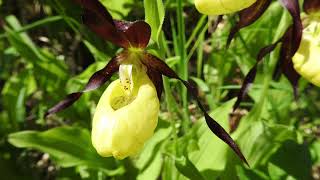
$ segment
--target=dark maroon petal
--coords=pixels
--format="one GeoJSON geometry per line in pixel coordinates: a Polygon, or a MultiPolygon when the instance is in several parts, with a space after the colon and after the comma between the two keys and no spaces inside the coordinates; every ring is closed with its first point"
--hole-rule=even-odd
{"type": "Polygon", "coordinates": [[[111,24],[106,20],[102,18],[92,11],[86,9],[83,15],[83,21],[85,25],[89,27],[89,29],[96,33],[97,35],[106,40],[111,42],[116,45],[126,48],[129,47],[129,42],[126,37],[124,33],[116,29],[116,27],[111,24]]]}
{"type": "Polygon", "coordinates": [[[284,74],[288,79],[292,85],[293,87],[295,98],[297,99],[298,94],[297,92],[298,82],[300,78],[300,76],[294,69],[293,65],[292,58],[299,48],[302,37],[303,26],[302,23],[300,16],[300,11],[299,4],[298,0],[279,0],[282,4],[289,12],[292,17],[293,21],[293,26],[289,27],[282,39],[282,44],[280,52],[280,62],[282,71],[284,74]]]}
{"type": "Polygon", "coordinates": [[[320,0],[304,0],[303,8],[305,12],[309,14],[313,13],[318,12],[320,11],[320,0]]]}
{"type": "Polygon", "coordinates": [[[161,95],[163,90],[163,85],[162,74],[157,71],[152,69],[153,68],[148,68],[147,71],[147,73],[150,79],[153,83],[156,88],[157,92],[157,93],[159,100],[161,99],[161,95]]]}
{"type": "Polygon", "coordinates": [[[64,100],[61,101],[51,108],[45,113],[45,117],[49,116],[50,115],[58,112],[65,109],[70,106],[80,98],[83,93],[81,92],[75,92],[77,93],[73,93],[66,96],[64,100]]]}
{"type": "Polygon", "coordinates": [[[252,84],[253,83],[256,76],[258,63],[256,63],[252,69],[249,72],[246,76],[244,81],[241,87],[240,91],[237,96],[237,100],[234,105],[233,107],[233,111],[235,111],[240,105],[240,104],[243,100],[247,94],[252,84]]]}
{"type": "Polygon", "coordinates": [[[113,20],[112,17],[105,7],[97,0],[72,0],[79,4],[83,7],[84,11],[83,18],[84,24],[86,24],[91,30],[104,39],[111,42],[124,48],[134,47],[139,48],[145,48],[148,44],[151,34],[151,28],[146,22],[142,21],[129,22],[125,21],[113,20]]]}
{"type": "Polygon", "coordinates": [[[151,35],[151,27],[146,22],[142,21],[135,21],[125,32],[126,35],[132,47],[143,48],[144,48],[148,45],[151,35]]]}
{"type": "Polygon", "coordinates": [[[99,16],[100,19],[103,19],[107,21],[110,25],[114,26],[113,19],[109,12],[106,9],[99,1],[100,0],[72,0],[75,2],[85,9],[91,11],[98,16],[99,16]]]}
{"type": "Polygon", "coordinates": [[[126,56],[123,54],[121,54],[111,59],[106,66],[102,69],[93,74],[90,78],[83,92],[85,92],[97,89],[98,88],[111,78],[111,77],[114,73],[118,71],[120,63],[124,58],[126,56]]]}
{"type": "Polygon", "coordinates": [[[122,55],[120,55],[110,60],[108,64],[102,69],[96,72],[92,75],[84,89],[82,91],[73,93],[66,96],[66,98],[58,103],[53,107],[48,110],[45,115],[46,116],[50,116],[48,115],[53,114],[65,109],[70,106],[76,101],[80,98],[83,93],[89,91],[96,89],[103,85],[105,82],[109,80],[114,73],[118,71],[119,67],[119,62],[123,59],[122,55]]]}
{"type": "MultiPolygon", "coordinates": [[[[291,58],[297,51],[300,45],[300,44],[302,37],[303,26],[302,23],[300,16],[300,9],[298,0],[279,0],[283,6],[287,9],[292,17],[293,23],[293,27],[291,37],[290,35],[292,43],[291,44],[292,47],[290,48],[291,50],[292,51],[288,53],[291,55],[291,58]]],[[[286,40],[282,41],[285,42],[285,41],[286,40]]]]}
{"type": "Polygon", "coordinates": [[[89,29],[96,33],[99,36],[104,39],[113,43],[114,44],[125,48],[129,46],[129,44],[125,34],[117,29],[112,18],[112,17],[105,7],[97,0],[72,0],[82,6],[84,12],[83,13],[83,20],[85,25],[89,27],[89,29]]]}
{"type": "Polygon", "coordinates": [[[224,129],[224,128],[217,123],[214,119],[210,117],[201,103],[197,94],[197,89],[191,85],[191,84],[186,81],[182,80],[166,63],[154,56],[150,54],[145,54],[145,58],[143,58],[143,63],[149,68],[151,68],[170,78],[172,78],[180,80],[195,99],[196,100],[199,107],[202,111],[204,114],[205,119],[208,126],[212,132],[232,148],[234,152],[238,155],[241,160],[248,164],[246,160],[238,146],[230,136],[224,129]]]}
{"type": "Polygon", "coordinates": [[[271,45],[265,47],[261,49],[257,57],[257,61],[256,63],[246,76],[239,93],[238,92],[237,100],[233,107],[233,111],[234,111],[238,108],[240,104],[243,100],[247,94],[250,88],[250,87],[254,81],[256,76],[257,70],[258,65],[261,63],[265,56],[271,52],[276,48],[278,43],[282,41],[280,40],[275,43],[271,45]]]}
{"type": "Polygon", "coordinates": [[[283,37],[283,42],[280,51],[280,55],[278,68],[280,68],[284,75],[287,77],[291,84],[293,88],[296,100],[298,95],[297,90],[298,82],[300,78],[300,76],[294,69],[293,65],[292,58],[296,51],[297,51],[296,38],[293,34],[294,34],[294,26],[290,26],[283,37]]]}
{"type": "Polygon", "coordinates": [[[120,30],[124,32],[126,36],[130,43],[130,46],[133,47],[140,48],[144,48],[148,45],[151,35],[151,27],[144,21],[139,21],[131,22],[115,20],[116,27],[120,30]]]}
{"type": "Polygon", "coordinates": [[[233,28],[232,28],[228,37],[227,43],[227,47],[229,47],[230,44],[236,33],[240,31],[240,29],[241,29],[252,24],[253,23],[264,13],[269,6],[271,4],[272,0],[257,0],[254,4],[247,8],[239,12],[239,20],[233,28]]]}
{"type": "Polygon", "coordinates": [[[237,100],[234,106],[234,110],[238,108],[243,99],[247,93],[250,86],[253,82],[255,78],[258,64],[260,63],[265,55],[268,54],[275,49],[278,43],[282,42],[280,53],[280,58],[278,62],[275,71],[277,75],[280,67],[285,76],[289,79],[294,89],[295,98],[297,95],[297,89],[298,81],[300,77],[298,73],[294,70],[292,60],[293,55],[295,54],[299,47],[301,41],[302,33],[302,25],[300,17],[300,12],[299,5],[297,0],[279,0],[284,7],[289,11],[293,19],[293,24],[286,32],[282,38],[275,43],[266,47],[262,48],[259,53],[257,58],[257,62],[254,67],[250,70],[245,79],[237,98],[237,100]]]}

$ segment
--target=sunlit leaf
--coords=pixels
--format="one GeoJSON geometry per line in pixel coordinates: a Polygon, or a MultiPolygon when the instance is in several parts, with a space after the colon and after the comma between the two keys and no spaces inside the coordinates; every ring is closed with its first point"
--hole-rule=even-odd
{"type": "Polygon", "coordinates": [[[161,170],[163,161],[162,154],[163,154],[162,147],[164,143],[169,137],[172,131],[172,129],[169,125],[169,123],[165,123],[164,121],[159,121],[159,123],[154,135],[151,139],[147,141],[143,149],[135,162],[135,164],[140,171],[139,176],[138,174],[137,179],[141,180],[148,179],[156,179],[158,176],[161,170]]]}
{"type": "Polygon", "coordinates": [[[26,111],[25,104],[26,97],[35,91],[37,87],[36,82],[34,78],[32,73],[28,70],[23,70],[19,75],[13,76],[9,79],[6,82],[1,93],[2,97],[3,96],[2,100],[3,106],[8,112],[9,118],[13,124],[24,122],[25,120],[26,111]]]}
{"type": "Polygon", "coordinates": [[[134,0],[100,0],[101,3],[105,6],[109,8],[109,11],[112,16],[113,17],[118,19],[122,19],[128,15],[134,6],[134,0]]]}
{"type": "Polygon", "coordinates": [[[151,36],[153,40],[154,41],[158,43],[160,34],[164,20],[165,16],[165,12],[164,5],[162,0],[144,0],[145,18],[146,22],[150,25],[152,30],[152,34],[151,36]]]}
{"type": "Polygon", "coordinates": [[[121,167],[117,168],[114,165],[114,161],[110,158],[103,158],[99,156],[91,145],[90,134],[86,129],[84,129],[73,127],[59,127],[46,131],[42,132],[34,131],[22,131],[17,133],[9,134],[8,141],[15,146],[21,148],[32,148],[48,153],[54,161],[62,167],[71,167],[81,165],[85,165],[91,168],[97,169],[101,169],[111,174],[118,174],[123,173],[121,167]]]}
{"type": "MultiPolygon", "coordinates": [[[[196,136],[198,140],[199,150],[193,152],[189,152],[190,159],[203,175],[207,179],[215,178],[217,176],[226,168],[228,160],[228,150],[229,152],[228,146],[215,136],[212,133],[207,127],[206,123],[202,121],[198,121],[193,128],[196,130],[196,136]]],[[[210,115],[213,115],[223,127],[228,128],[228,120],[229,114],[232,110],[232,106],[235,102],[234,99],[225,103],[214,110],[210,115]]]]}
{"type": "Polygon", "coordinates": [[[268,123],[261,121],[256,121],[258,120],[248,122],[248,118],[250,118],[250,114],[243,119],[247,124],[241,124],[237,130],[236,134],[238,143],[242,147],[247,147],[242,151],[246,154],[251,167],[255,167],[259,165],[259,164],[263,164],[269,161],[269,159],[274,153],[281,145],[281,142],[288,140],[296,140],[297,135],[296,134],[292,127],[287,126],[279,124],[268,123]]]}
{"type": "Polygon", "coordinates": [[[175,164],[178,170],[186,177],[190,179],[204,180],[203,176],[201,174],[194,164],[192,163],[188,157],[183,156],[181,157],[176,159],[175,164]]]}

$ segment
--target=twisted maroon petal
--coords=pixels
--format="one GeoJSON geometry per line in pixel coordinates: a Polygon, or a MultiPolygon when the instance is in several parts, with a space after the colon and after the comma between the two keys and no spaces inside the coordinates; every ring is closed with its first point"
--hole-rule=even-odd
{"type": "Polygon", "coordinates": [[[150,54],[145,54],[143,59],[143,63],[149,68],[151,68],[170,78],[178,79],[178,80],[182,82],[187,89],[190,94],[195,98],[199,107],[203,113],[207,124],[211,131],[222,140],[231,147],[234,152],[238,155],[240,159],[246,163],[248,166],[248,164],[239,147],[238,146],[230,136],[224,129],[224,128],[217,123],[214,119],[210,117],[201,103],[197,94],[197,89],[194,87],[188,82],[182,79],[165,63],[161,60],[154,56],[150,54]]]}
{"type": "Polygon", "coordinates": [[[239,12],[239,20],[236,24],[231,30],[227,40],[227,46],[228,48],[230,44],[236,33],[240,31],[240,29],[241,29],[250,25],[256,21],[257,19],[261,17],[261,16],[266,10],[269,6],[271,4],[272,0],[257,0],[254,4],[247,8],[239,12]]]}
{"type": "MultiPolygon", "coordinates": [[[[298,40],[297,39],[294,32],[294,26],[290,26],[287,31],[283,37],[283,43],[281,47],[279,63],[278,63],[276,71],[280,71],[280,69],[290,82],[293,88],[295,97],[297,100],[298,93],[297,89],[299,78],[300,80],[300,75],[296,72],[293,65],[292,58],[297,50],[297,46],[296,44],[298,40]]],[[[299,43],[298,46],[300,44],[300,40],[299,39],[299,43]]]]}
{"type": "Polygon", "coordinates": [[[300,16],[300,11],[299,4],[298,0],[279,0],[284,7],[288,10],[293,19],[293,25],[289,27],[282,39],[282,45],[280,53],[280,62],[282,71],[284,74],[288,79],[293,87],[295,97],[296,99],[298,95],[297,91],[298,83],[300,76],[295,70],[293,66],[292,57],[294,56],[298,49],[300,45],[302,37],[303,26],[302,23],[300,16]]]}
{"type": "Polygon", "coordinates": [[[273,51],[281,41],[282,40],[280,40],[275,43],[265,47],[261,49],[257,57],[257,61],[256,63],[245,77],[245,79],[242,85],[239,94],[238,92],[237,100],[233,107],[233,111],[235,111],[240,105],[240,104],[243,100],[247,94],[250,88],[250,87],[254,81],[256,76],[258,66],[262,61],[266,55],[273,51]]]}
{"type": "Polygon", "coordinates": [[[111,15],[110,14],[104,6],[97,0],[72,0],[75,2],[80,5],[83,9],[84,10],[83,15],[83,20],[85,25],[89,27],[89,29],[96,33],[97,35],[106,40],[111,42],[116,45],[126,48],[130,45],[129,44],[128,40],[123,32],[118,30],[115,25],[111,15]]]}
{"type": "Polygon", "coordinates": [[[240,104],[243,100],[245,96],[248,92],[250,86],[253,82],[256,76],[257,68],[258,64],[263,60],[264,56],[268,54],[275,49],[278,43],[282,42],[280,53],[280,57],[275,70],[278,75],[281,70],[287,78],[289,80],[293,87],[295,98],[297,98],[297,90],[298,82],[300,75],[294,70],[293,65],[292,58],[298,49],[301,41],[302,35],[302,28],[303,30],[302,23],[300,17],[300,12],[299,5],[297,0],[279,0],[284,7],[288,10],[291,15],[293,19],[293,25],[289,27],[283,37],[275,43],[261,49],[257,57],[257,62],[254,66],[249,72],[246,76],[239,93],[238,92],[237,100],[233,108],[234,110],[238,108],[240,104]]]}
{"type": "Polygon", "coordinates": [[[129,22],[127,21],[114,20],[110,14],[104,6],[97,0],[72,0],[82,6],[84,10],[83,17],[84,24],[88,27],[99,36],[104,39],[124,48],[134,47],[139,48],[145,48],[148,44],[151,34],[151,28],[146,22],[142,21],[129,22]]]}
{"type": "Polygon", "coordinates": [[[114,73],[118,71],[119,67],[119,62],[123,60],[123,56],[122,55],[118,55],[110,60],[108,64],[102,69],[96,72],[92,75],[84,89],[81,91],[70,94],[66,96],[66,98],[61,101],[51,108],[46,112],[45,116],[50,116],[48,115],[53,114],[65,109],[70,106],[75,102],[81,97],[83,93],[96,89],[103,85],[105,82],[109,80],[114,73]]]}
{"type": "Polygon", "coordinates": [[[153,70],[152,68],[148,68],[147,71],[147,73],[150,79],[153,83],[156,88],[158,97],[159,101],[160,100],[163,89],[163,85],[162,74],[157,71],[158,70],[153,70]]]}

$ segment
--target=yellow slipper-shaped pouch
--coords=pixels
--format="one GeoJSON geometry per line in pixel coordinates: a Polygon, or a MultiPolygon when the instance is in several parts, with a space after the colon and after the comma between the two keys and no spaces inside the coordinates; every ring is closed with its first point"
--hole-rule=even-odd
{"type": "Polygon", "coordinates": [[[297,52],[292,59],[293,61],[295,70],[303,77],[315,85],[320,87],[320,23],[315,21],[308,26],[308,27],[304,29],[301,43],[297,52]]]}
{"type": "Polygon", "coordinates": [[[92,141],[93,145],[99,154],[104,157],[113,156],[118,159],[122,159],[129,156],[135,155],[143,146],[146,140],[152,136],[157,125],[159,109],[159,101],[157,96],[157,92],[152,82],[144,71],[140,69],[141,72],[136,72],[134,78],[128,73],[122,73],[120,66],[120,74],[126,77],[112,82],[105,91],[99,101],[94,115],[92,127],[92,141]],[[124,85],[129,83],[129,86],[124,85]]]}
{"type": "Polygon", "coordinates": [[[231,13],[239,11],[246,8],[250,6],[256,2],[256,0],[195,0],[195,5],[198,11],[201,13],[209,15],[219,15],[231,13]]]}

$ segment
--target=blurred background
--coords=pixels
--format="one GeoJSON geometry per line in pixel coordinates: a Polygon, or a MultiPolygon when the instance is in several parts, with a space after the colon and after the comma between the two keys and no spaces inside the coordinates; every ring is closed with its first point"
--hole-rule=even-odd
{"type": "MultiPolygon", "coordinates": [[[[182,77],[197,86],[199,95],[208,112],[226,129],[233,132],[232,137],[236,140],[249,163],[250,167],[243,164],[226,144],[213,135],[206,125],[201,112],[195,102],[178,81],[165,79],[165,92],[160,100],[161,110],[158,126],[153,136],[138,155],[122,160],[100,157],[91,145],[90,134],[92,116],[100,96],[109,83],[94,91],[85,94],[72,106],[62,112],[44,119],[44,113],[52,106],[68,94],[82,89],[92,74],[103,67],[121,49],[101,39],[84,26],[81,20],[81,9],[73,4],[71,0],[0,0],[0,175],[1,179],[144,179],[164,179],[168,180],[183,179],[207,180],[216,179],[255,179],[295,179],[299,180],[320,179],[320,89],[301,79],[299,90],[299,99],[295,102],[290,82],[282,76],[276,81],[272,79],[274,65],[279,56],[279,49],[268,55],[259,67],[257,77],[246,99],[236,111],[232,113],[232,107],[245,75],[255,63],[255,58],[259,49],[278,40],[292,22],[289,15],[276,0],[256,23],[240,31],[228,50],[225,48],[227,36],[238,17],[234,14],[225,15],[215,31],[213,31],[216,18],[199,14],[190,0],[100,0],[115,19],[132,20],[145,19],[152,27],[152,39],[147,50],[160,57],[182,77]]],[[[116,74],[111,80],[117,79],[116,74]]]]}

